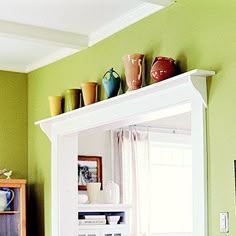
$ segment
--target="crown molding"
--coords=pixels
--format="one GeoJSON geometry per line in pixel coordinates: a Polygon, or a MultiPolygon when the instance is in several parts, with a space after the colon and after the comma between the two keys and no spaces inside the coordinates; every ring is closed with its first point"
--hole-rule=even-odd
{"type": "Polygon", "coordinates": [[[62,49],[46,57],[41,59],[34,63],[28,65],[24,68],[24,72],[27,73],[29,73],[44,66],[48,65],[59,60],[71,55],[79,51],[79,50],[68,48],[62,48],[62,49]]]}
{"type": "Polygon", "coordinates": [[[122,16],[117,18],[109,24],[108,24],[103,27],[102,27],[93,33],[89,36],[89,46],[91,46],[106,38],[119,31],[129,26],[146,17],[154,13],[163,8],[164,7],[160,5],[156,5],[148,3],[143,3],[138,7],[130,11],[126,14],[122,16]]]}
{"type": "Polygon", "coordinates": [[[0,64],[0,71],[16,72],[19,73],[26,73],[25,66],[21,65],[6,65],[0,64]]]}
{"type": "Polygon", "coordinates": [[[176,2],[173,0],[141,0],[144,2],[148,2],[154,4],[155,4],[166,7],[176,2]]]}
{"type": "Polygon", "coordinates": [[[88,47],[88,37],[89,36],[80,34],[51,29],[35,26],[28,25],[24,24],[0,20],[0,35],[6,37],[17,39],[23,39],[32,41],[40,43],[52,44],[52,45],[61,47],[77,49],[84,49],[88,47]]]}

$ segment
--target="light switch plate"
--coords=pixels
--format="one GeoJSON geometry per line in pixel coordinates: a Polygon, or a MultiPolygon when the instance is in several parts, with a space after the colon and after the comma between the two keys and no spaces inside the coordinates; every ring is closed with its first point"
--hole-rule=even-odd
{"type": "Polygon", "coordinates": [[[220,232],[223,233],[228,233],[229,231],[229,213],[227,212],[224,212],[220,213],[220,232]]]}

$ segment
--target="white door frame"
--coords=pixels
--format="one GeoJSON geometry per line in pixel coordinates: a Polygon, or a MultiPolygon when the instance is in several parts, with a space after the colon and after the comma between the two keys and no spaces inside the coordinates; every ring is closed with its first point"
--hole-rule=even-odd
{"type": "Polygon", "coordinates": [[[213,71],[194,70],[158,83],[150,85],[135,91],[128,93],[81,108],[61,115],[36,122],[46,134],[51,141],[51,174],[52,184],[51,195],[52,201],[51,205],[52,213],[52,236],[63,236],[67,235],[74,236],[78,236],[78,190],[77,185],[78,181],[77,170],[78,140],[81,134],[90,134],[115,129],[121,127],[175,115],[191,111],[192,113],[192,135],[193,157],[193,236],[207,236],[207,161],[205,131],[205,110],[207,102],[206,78],[215,74],[213,71]]]}

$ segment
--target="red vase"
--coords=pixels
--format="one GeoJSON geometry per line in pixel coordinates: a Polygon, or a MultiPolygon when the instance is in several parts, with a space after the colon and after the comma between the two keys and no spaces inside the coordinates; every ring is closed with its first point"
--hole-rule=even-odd
{"type": "Polygon", "coordinates": [[[153,60],[152,67],[150,73],[151,78],[156,82],[158,82],[171,77],[175,74],[175,68],[174,59],[170,58],[162,57],[158,56],[160,57],[155,57],[154,62],[153,60]]]}

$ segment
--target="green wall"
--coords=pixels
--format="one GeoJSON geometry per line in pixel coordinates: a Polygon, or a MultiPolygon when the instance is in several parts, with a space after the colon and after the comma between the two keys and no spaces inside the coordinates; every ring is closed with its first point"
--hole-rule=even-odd
{"type": "MultiPolygon", "coordinates": [[[[230,211],[230,235],[236,235],[236,229],[234,209],[234,190],[233,161],[236,155],[234,148],[236,144],[236,114],[235,110],[236,98],[236,32],[235,28],[236,16],[236,0],[223,1],[219,0],[178,0],[177,3],[147,18],[93,46],[69,57],[28,74],[28,128],[29,132],[28,143],[29,147],[28,160],[28,173],[30,185],[30,208],[32,212],[30,220],[31,235],[50,235],[50,142],[40,128],[34,125],[35,121],[48,117],[49,113],[47,97],[51,95],[61,95],[66,88],[79,87],[82,81],[97,81],[101,84],[101,77],[108,68],[113,67],[124,77],[124,70],[121,58],[125,54],[137,52],[146,54],[146,80],[149,81],[150,64],[154,56],[158,55],[171,57],[176,59],[182,71],[198,68],[216,71],[217,75],[210,79],[208,84],[209,98],[209,104],[207,118],[208,158],[209,209],[209,236],[219,236],[219,211],[230,211]]],[[[102,98],[105,93],[101,87],[102,98]]]]}
{"type": "Polygon", "coordinates": [[[0,151],[1,155],[0,160],[0,169],[6,168],[7,169],[13,170],[12,178],[27,178],[27,155],[27,129],[28,131],[27,122],[27,76],[26,74],[0,71],[0,106],[1,110],[0,121],[0,151]]]}

